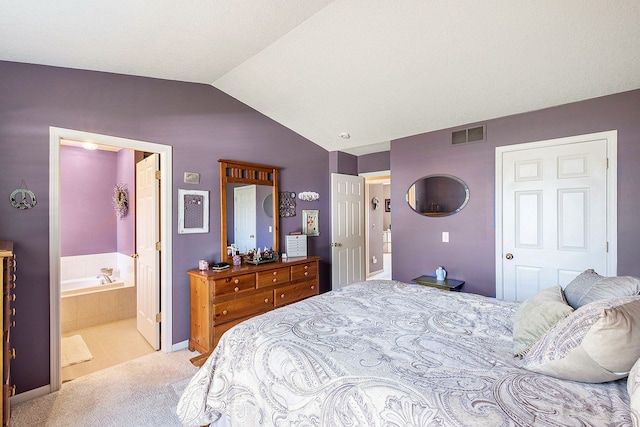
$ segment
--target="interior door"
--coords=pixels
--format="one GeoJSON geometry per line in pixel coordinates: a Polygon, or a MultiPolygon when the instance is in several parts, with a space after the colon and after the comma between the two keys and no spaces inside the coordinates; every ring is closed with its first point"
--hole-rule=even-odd
{"type": "Polygon", "coordinates": [[[331,194],[332,220],[331,230],[332,264],[332,291],[352,283],[365,280],[365,238],[364,215],[364,177],[332,173],[331,178],[332,189],[331,194]]]}
{"type": "Polygon", "coordinates": [[[234,188],[234,242],[241,253],[247,253],[247,251],[256,248],[256,185],[249,185],[234,188]]]}
{"type": "Polygon", "coordinates": [[[521,302],[544,288],[556,285],[566,286],[573,278],[586,269],[592,268],[602,275],[615,274],[615,265],[610,262],[608,251],[609,239],[608,226],[611,214],[615,216],[615,206],[610,206],[608,194],[608,142],[606,138],[595,139],[589,135],[563,139],[556,144],[534,147],[529,144],[512,146],[510,151],[504,147],[500,157],[501,168],[502,204],[496,208],[500,210],[502,239],[498,244],[502,251],[497,262],[497,297],[521,302]]]}
{"type": "Polygon", "coordinates": [[[155,173],[159,171],[159,154],[153,154],[136,164],[136,250],[138,255],[136,273],[137,301],[137,329],[156,351],[160,346],[160,324],[156,319],[156,314],[160,313],[159,277],[160,267],[159,257],[160,253],[155,246],[160,240],[159,183],[155,173]]]}

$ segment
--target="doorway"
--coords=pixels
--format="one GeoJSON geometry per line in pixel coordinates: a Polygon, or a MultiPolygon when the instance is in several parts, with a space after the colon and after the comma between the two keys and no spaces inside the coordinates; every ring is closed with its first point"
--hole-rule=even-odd
{"type": "MultiPolygon", "coordinates": [[[[50,326],[51,345],[50,370],[51,374],[50,393],[59,390],[61,383],[61,339],[60,242],[60,143],[64,140],[94,143],[100,145],[125,148],[137,151],[158,153],[162,173],[167,177],[172,177],[172,150],[170,146],[72,130],[50,127],[50,296],[50,305],[51,317],[50,326]]],[[[162,315],[160,346],[163,352],[172,352],[171,309],[171,279],[172,267],[171,263],[172,211],[171,179],[160,179],[160,209],[163,213],[160,222],[160,231],[162,238],[160,256],[160,261],[163,267],[160,272],[160,294],[162,315]]]]}
{"type": "Polygon", "coordinates": [[[360,174],[365,177],[366,196],[365,225],[367,231],[366,248],[367,267],[366,272],[366,280],[392,280],[392,268],[391,207],[391,198],[390,183],[391,179],[390,170],[360,174]]]}

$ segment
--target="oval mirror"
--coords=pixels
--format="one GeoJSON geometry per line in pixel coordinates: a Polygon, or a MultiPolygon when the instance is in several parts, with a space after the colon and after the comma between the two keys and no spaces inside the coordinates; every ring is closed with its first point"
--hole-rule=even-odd
{"type": "Polygon", "coordinates": [[[469,188],[462,180],[454,176],[448,175],[429,175],[421,178],[415,181],[409,188],[406,195],[407,201],[410,207],[417,213],[424,216],[437,217],[452,215],[463,209],[466,205],[469,199],[469,188]]]}
{"type": "Polygon", "coordinates": [[[263,203],[263,210],[265,214],[268,218],[273,218],[273,195],[274,194],[270,193],[264,198],[263,203]]]}

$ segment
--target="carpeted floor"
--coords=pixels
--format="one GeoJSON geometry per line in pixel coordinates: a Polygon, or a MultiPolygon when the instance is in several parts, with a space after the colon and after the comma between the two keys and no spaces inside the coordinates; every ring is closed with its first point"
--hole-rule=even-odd
{"type": "Polygon", "coordinates": [[[85,376],[64,384],[60,391],[39,398],[13,405],[10,422],[12,427],[31,426],[64,426],[68,427],[83,426],[181,426],[175,411],[180,396],[190,379],[198,369],[188,361],[195,354],[185,350],[168,354],[158,352],[85,376]]]}

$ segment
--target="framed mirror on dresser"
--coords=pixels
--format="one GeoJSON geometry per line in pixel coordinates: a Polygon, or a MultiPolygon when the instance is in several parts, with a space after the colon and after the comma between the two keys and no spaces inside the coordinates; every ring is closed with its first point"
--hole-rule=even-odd
{"type": "Polygon", "coordinates": [[[279,255],[278,174],[280,168],[229,160],[220,160],[220,245],[222,262],[204,270],[193,269],[188,271],[190,287],[190,336],[188,348],[201,354],[191,359],[194,365],[201,366],[215,348],[224,333],[239,323],[250,318],[318,294],[319,290],[319,256],[289,257],[283,260],[278,256],[263,258],[260,249],[268,248],[269,252],[279,255]],[[241,262],[234,263],[228,251],[232,244],[242,253],[241,262]],[[257,248],[260,258],[250,258],[248,253],[257,248]]]}

